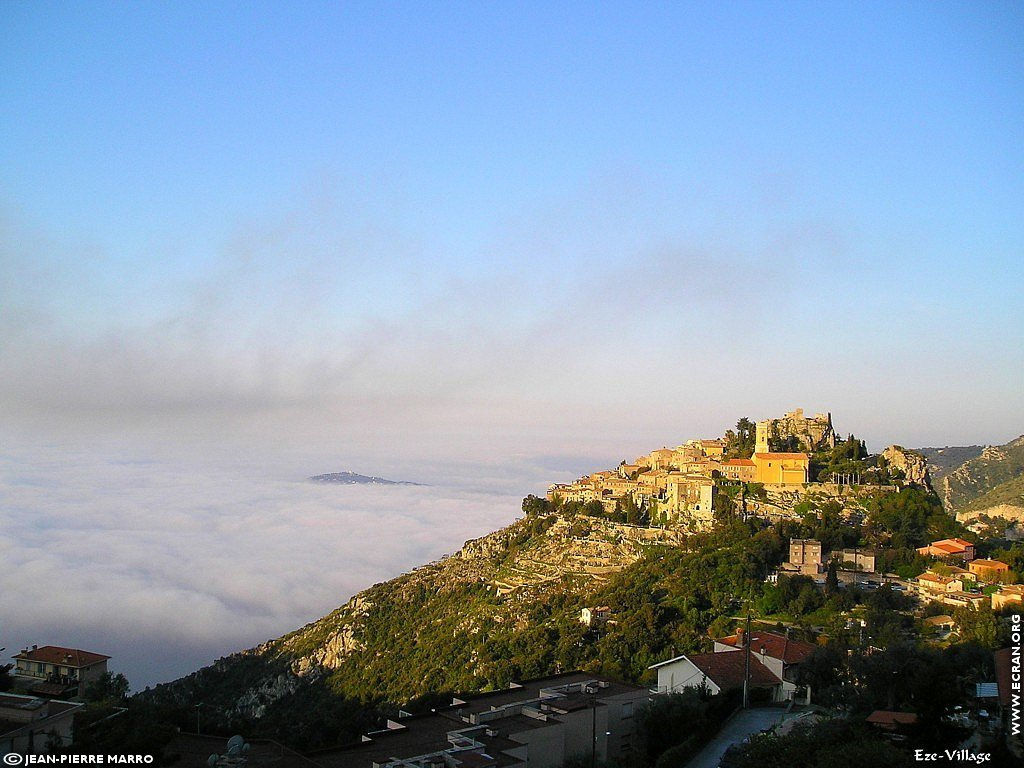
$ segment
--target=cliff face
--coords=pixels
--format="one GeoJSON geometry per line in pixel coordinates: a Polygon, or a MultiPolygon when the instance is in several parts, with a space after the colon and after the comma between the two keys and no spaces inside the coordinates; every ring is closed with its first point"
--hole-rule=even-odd
{"type": "Polygon", "coordinates": [[[940,493],[944,502],[951,511],[959,511],[973,506],[976,502],[997,489],[1000,485],[1020,477],[1024,472],[1024,435],[1004,445],[986,447],[980,455],[967,461],[944,477],[940,493]]]}
{"type": "Polygon", "coordinates": [[[837,441],[830,414],[817,414],[811,417],[805,416],[801,408],[786,414],[782,417],[764,420],[757,423],[759,443],[767,440],[769,444],[796,438],[798,449],[810,452],[834,448],[837,441]]]}

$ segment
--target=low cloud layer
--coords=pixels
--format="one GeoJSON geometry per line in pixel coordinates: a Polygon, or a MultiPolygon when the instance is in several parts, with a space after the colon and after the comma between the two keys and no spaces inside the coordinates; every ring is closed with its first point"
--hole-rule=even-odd
{"type": "Polygon", "coordinates": [[[98,453],[40,446],[7,454],[0,462],[0,559],[4,564],[3,587],[0,591],[0,642],[11,654],[30,643],[81,647],[113,655],[112,668],[125,673],[136,689],[186,673],[220,656],[280,635],[330,611],[358,590],[458,548],[463,541],[510,522],[520,512],[518,496],[441,484],[426,487],[328,485],[304,481],[305,474],[345,468],[323,464],[306,469],[272,463],[153,457],[122,449],[98,453]]]}

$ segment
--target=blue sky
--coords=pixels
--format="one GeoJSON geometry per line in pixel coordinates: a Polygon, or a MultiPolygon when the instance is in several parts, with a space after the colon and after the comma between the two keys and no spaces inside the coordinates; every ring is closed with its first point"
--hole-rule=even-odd
{"type": "Polygon", "coordinates": [[[574,443],[666,442],[799,405],[836,411],[840,427],[881,442],[1002,442],[1022,429],[1020,292],[1023,236],[1024,12],[1017,3],[370,4],[10,3],[0,9],[0,208],[3,224],[0,320],[8,369],[0,410],[34,428],[101,430],[216,422],[218,435],[265,431],[331,439],[325,422],[357,432],[368,450],[388,454],[396,437],[429,443],[441,429],[453,457],[487,443],[499,450],[567,450],[574,443]],[[402,412],[402,428],[380,430],[402,412]]]}

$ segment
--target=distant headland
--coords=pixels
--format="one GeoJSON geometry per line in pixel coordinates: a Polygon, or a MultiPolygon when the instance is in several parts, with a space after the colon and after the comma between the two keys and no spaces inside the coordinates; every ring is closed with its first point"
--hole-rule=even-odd
{"type": "Polygon", "coordinates": [[[419,486],[423,484],[407,481],[396,481],[374,476],[366,476],[359,473],[347,472],[341,472],[321,474],[309,477],[309,481],[325,483],[348,484],[400,485],[413,486],[419,486]]]}

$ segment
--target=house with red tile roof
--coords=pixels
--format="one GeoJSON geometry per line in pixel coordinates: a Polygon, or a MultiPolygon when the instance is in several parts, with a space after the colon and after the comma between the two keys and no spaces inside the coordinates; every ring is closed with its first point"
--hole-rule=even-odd
{"type": "Polygon", "coordinates": [[[1009,565],[1004,562],[996,560],[979,558],[970,562],[968,566],[970,573],[974,574],[979,580],[987,582],[1001,582],[1007,580],[1009,575],[1009,565]]]}
{"type": "Polygon", "coordinates": [[[946,576],[927,571],[918,576],[915,585],[919,596],[926,598],[932,598],[950,592],[963,592],[965,587],[963,579],[946,576]]]}
{"type": "Polygon", "coordinates": [[[927,556],[936,557],[946,560],[959,560],[968,563],[974,559],[975,555],[974,545],[970,542],[959,538],[945,539],[933,542],[929,545],[917,549],[917,553],[927,556]]]}
{"type": "Polygon", "coordinates": [[[1001,585],[991,596],[991,606],[993,610],[1001,610],[1012,605],[1024,605],[1024,585],[1017,584],[1015,585],[1001,585]]]}
{"type": "MultiPolygon", "coordinates": [[[[797,675],[800,665],[809,659],[817,647],[813,643],[792,639],[785,635],[763,631],[752,631],[750,635],[749,642],[753,658],[757,659],[782,681],[779,693],[781,700],[794,699],[802,703],[810,703],[810,692],[797,684],[797,675]]],[[[744,650],[745,634],[741,628],[736,634],[714,640],[714,652],[719,653],[730,653],[743,656],[734,652],[744,650]]]]}
{"type": "Polygon", "coordinates": [[[756,476],[756,466],[753,460],[747,459],[731,459],[720,462],[718,469],[722,477],[734,480],[746,482],[752,482],[756,476]]]}
{"type": "Polygon", "coordinates": [[[81,696],[85,686],[97,680],[106,673],[109,656],[84,650],[47,645],[49,646],[27,648],[13,657],[16,663],[14,671],[15,676],[30,681],[30,692],[46,696],[81,696]]]}
{"type": "MultiPolygon", "coordinates": [[[[756,630],[750,633],[750,643],[753,650],[759,654],[782,661],[787,664],[798,664],[808,659],[813,653],[817,646],[808,642],[792,639],[786,636],[771,632],[764,632],[756,630]]],[[[731,651],[743,649],[745,633],[741,628],[735,634],[715,640],[715,652],[731,651]]]]}
{"type": "MultiPolygon", "coordinates": [[[[714,640],[714,653],[683,655],[651,666],[658,674],[658,693],[678,692],[684,688],[705,685],[714,693],[735,688],[742,688],[746,664],[745,633],[740,629],[736,634],[714,640]]],[[[770,689],[773,701],[793,700],[803,703],[810,703],[810,691],[797,683],[797,675],[800,665],[809,659],[816,648],[814,644],[789,638],[775,633],[758,631],[750,633],[750,681],[752,687],[770,689]]]]}
{"type": "MultiPolygon", "coordinates": [[[[678,693],[689,687],[694,689],[705,685],[713,695],[726,691],[742,689],[745,672],[744,654],[730,653],[706,653],[702,654],[681,655],[651,666],[658,674],[658,693],[678,693]]],[[[752,656],[750,666],[750,688],[770,689],[772,700],[779,700],[782,679],[765,666],[756,656],[752,656]]]]}

